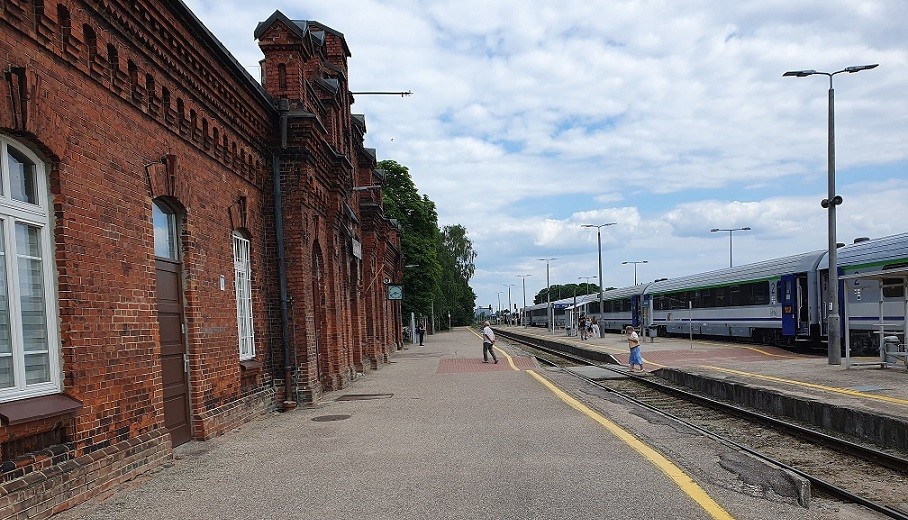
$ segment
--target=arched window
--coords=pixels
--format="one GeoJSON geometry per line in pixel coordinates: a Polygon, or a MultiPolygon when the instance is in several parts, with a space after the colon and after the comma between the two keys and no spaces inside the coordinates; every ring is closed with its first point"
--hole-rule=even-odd
{"type": "Polygon", "coordinates": [[[13,140],[0,136],[0,274],[0,402],[59,392],[60,388],[58,339],[50,223],[48,204],[47,181],[44,165],[31,151],[13,140]]]}
{"type": "Polygon", "coordinates": [[[154,248],[156,257],[177,261],[179,261],[179,230],[177,213],[169,205],[157,199],[153,203],[154,248]]]}
{"type": "Polygon", "coordinates": [[[278,76],[279,90],[283,91],[287,89],[287,72],[285,64],[282,63],[278,65],[278,76]]]}
{"type": "Polygon", "coordinates": [[[71,19],[69,10],[64,5],[58,5],[57,9],[60,37],[61,49],[65,54],[69,49],[71,34],[71,19]]]}
{"type": "Polygon", "coordinates": [[[166,87],[162,87],[161,102],[164,119],[165,123],[170,121],[171,99],[170,91],[166,87]]]}
{"type": "Polygon", "coordinates": [[[233,248],[235,283],[235,292],[237,307],[237,318],[240,361],[255,358],[254,332],[253,325],[250,241],[240,232],[236,230],[233,234],[233,248]]]}
{"type": "Polygon", "coordinates": [[[150,74],[146,74],[145,79],[145,87],[147,98],[147,107],[150,113],[155,114],[157,113],[156,104],[156,88],[154,76],[150,74]]]}
{"type": "Polygon", "coordinates": [[[108,60],[108,64],[112,75],[119,71],[119,54],[117,49],[112,43],[107,45],[108,60]]]}
{"type": "Polygon", "coordinates": [[[177,120],[178,127],[181,131],[185,123],[185,119],[184,104],[182,98],[177,98],[177,120]]]}

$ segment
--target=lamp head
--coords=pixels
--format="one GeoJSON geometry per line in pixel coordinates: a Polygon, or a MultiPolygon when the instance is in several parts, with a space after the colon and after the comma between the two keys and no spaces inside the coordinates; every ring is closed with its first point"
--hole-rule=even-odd
{"type": "Polygon", "coordinates": [[[709,231],[713,232],[717,232],[721,230],[717,228],[716,228],[714,228],[709,231]]]}
{"type": "Polygon", "coordinates": [[[783,74],[783,77],[804,77],[812,75],[817,74],[817,70],[802,70],[798,71],[789,71],[783,74]]]}
{"type": "Polygon", "coordinates": [[[844,70],[849,73],[853,73],[858,72],[863,70],[867,70],[875,68],[879,66],[879,64],[869,64],[871,65],[854,66],[846,67],[844,70]]]}

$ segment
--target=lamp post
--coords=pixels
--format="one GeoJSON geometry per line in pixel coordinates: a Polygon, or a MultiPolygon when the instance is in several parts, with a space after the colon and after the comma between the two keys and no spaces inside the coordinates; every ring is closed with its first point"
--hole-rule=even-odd
{"type": "MultiPolygon", "coordinates": [[[[416,322],[414,312],[411,311],[410,322],[410,333],[411,343],[415,345],[417,340],[416,335],[416,322]]],[[[420,267],[420,264],[406,264],[403,269],[411,268],[420,267]]],[[[402,302],[400,302],[401,306],[402,308],[402,302]]]]}
{"type": "Polygon", "coordinates": [[[749,231],[752,229],[749,227],[741,227],[743,228],[726,229],[722,229],[716,228],[709,230],[712,232],[729,232],[729,267],[733,267],[732,258],[732,236],[733,232],[738,231],[749,231]]]}
{"type": "Polygon", "coordinates": [[[511,325],[512,320],[511,311],[512,307],[511,292],[511,288],[516,284],[503,284],[504,287],[505,285],[508,289],[508,312],[509,310],[508,319],[508,325],[511,325]]]}
{"type": "Polygon", "coordinates": [[[624,261],[620,264],[624,265],[629,264],[633,264],[634,266],[634,284],[636,287],[637,283],[637,264],[644,263],[648,263],[647,259],[642,261],[624,261]]]}
{"type": "Polygon", "coordinates": [[[871,65],[851,66],[832,73],[810,70],[788,71],[782,77],[805,77],[813,75],[823,75],[829,77],[828,102],[828,198],[821,200],[821,206],[828,210],[828,254],[829,266],[828,275],[829,297],[828,332],[828,364],[837,365],[841,363],[840,329],[837,251],[836,224],[836,206],[842,203],[842,197],[835,194],[835,149],[833,76],[843,72],[854,73],[875,68],[880,64],[869,64],[871,65]]]}
{"type": "MultiPolygon", "coordinates": [[[[603,290],[602,267],[601,233],[601,228],[603,227],[618,224],[615,222],[596,225],[586,224],[582,224],[581,227],[586,227],[590,228],[594,227],[597,228],[598,252],[599,283],[599,316],[602,317],[603,313],[603,290]]],[[[602,331],[600,331],[600,336],[601,338],[602,331]]]]}
{"type": "Polygon", "coordinates": [[[581,276],[577,278],[580,279],[585,279],[587,288],[590,283],[589,280],[593,278],[595,278],[595,276],[581,276]]]}
{"type": "Polygon", "coordinates": [[[551,306],[550,279],[550,261],[556,260],[557,258],[554,257],[550,258],[541,258],[537,260],[546,262],[546,271],[547,301],[547,315],[549,323],[549,328],[554,335],[554,318],[551,306]]]}
{"type": "Polygon", "coordinates": [[[501,322],[500,321],[501,317],[501,296],[502,292],[500,291],[496,293],[497,295],[498,300],[497,315],[497,321],[501,322]]]}
{"type": "Polygon", "coordinates": [[[525,274],[516,276],[522,279],[523,299],[523,306],[521,310],[521,323],[525,329],[527,326],[527,318],[525,309],[526,305],[526,298],[525,279],[533,275],[530,274],[525,274]]]}

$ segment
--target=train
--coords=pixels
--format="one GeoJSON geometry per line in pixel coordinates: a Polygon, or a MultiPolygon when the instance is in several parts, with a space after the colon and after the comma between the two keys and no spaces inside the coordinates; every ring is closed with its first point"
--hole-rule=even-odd
{"type": "MultiPolygon", "coordinates": [[[[627,324],[642,329],[649,335],[690,335],[723,338],[737,338],[751,342],[788,347],[822,345],[828,334],[829,292],[828,251],[819,250],[749,264],[603,291],[601,302],[598,293],[581,295],[526,307],[525,318],[527,325],[551,328],[550,317],[556,328],[570,327],[581,316],[595,317],[603,331],[621,331],[627,324]]],[[[862,238],[837,248],[841,334],[848,332],[849,347],[854,355],[877,353],[881,334],[904,336],[908,304],[908,232],[875,239],[862,238]]]]}

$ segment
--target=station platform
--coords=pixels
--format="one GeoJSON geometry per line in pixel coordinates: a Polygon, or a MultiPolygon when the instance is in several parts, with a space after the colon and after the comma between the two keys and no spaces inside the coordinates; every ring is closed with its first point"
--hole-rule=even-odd
{"type": "MultiPolygon", "coordinates": [[[[320,403],[281,414],[273,413],[217,438],[179,446],[172,463],[137,480],[102,501],[93,501],[57,515],[58,520],[155,518],[159,519],[366,518],[375,520],[446,519],[635,520],[681,519],[818,519],[848,520],[882,518],[860,507],[809,496],[802,480],[726,445],[669,422],[657,414],[629,406],[625,401],[563,370],[544,368],[517,346],[502,340],[496,344],[497,364],[482,362],[481,340],[476,330],[461,328],[428,336],[424,347],[410,346],[393,354],[390,363],[351,382],[348,388],[326,395],[320,403]]],[[[617,337],[604,339],[600,348],[616,349],[617,337]]],[[[646,353],[652,362],[669,362],[652,350],[646,353]]]]}
{"type": "MultiPolygon", "coordinates": [[[[852,366],[830,365],[825,351],[806,354],[771,346],[683,337],[644,338],[641,346],[645,369],[648,373],[721,399],[774,414],[786,416],[822,428],[853,435],[856,439],[886,448],[908,452],[908,372],[903,365],[884,367],[869,364],[880,358],[852,358],[852,366]]],[[[628,356],[627,342],[623,334],[605,333],[603,337],[581,341],[579,337],[538,328],[500,327],[504,331],[544,338],[611,355],[620,363],[626,364],[628,356]]]]}

